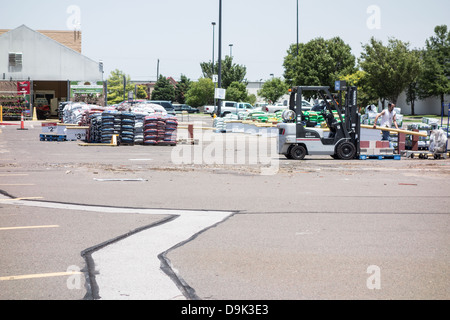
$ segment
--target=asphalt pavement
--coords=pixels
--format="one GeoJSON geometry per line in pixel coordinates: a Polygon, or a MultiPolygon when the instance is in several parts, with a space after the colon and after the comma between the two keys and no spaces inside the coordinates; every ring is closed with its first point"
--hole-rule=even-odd
{"type": "MultiPolygon", "coordinates": [[[[25,299],[164,299],[241,300],[392,299],[446,299],[450,297],[449,276],[450,272],[449,197],[450,160],[419,159],[342,161],[319,155],[297,163],[270,152],[271,138],[268,152],[254,162],[245,157],[253,145],[265,138],[231,134],[231,143],[224,143],[222,134],[204,130],[195,132],[200,144],[171,147],[129,146],[110,147],[80,146],[77,141],[55,142],[39,141],[40,122],[26,121],[26,131],[17,130],[17,126],[0,126],[0,243],[0,299],[20,300],[25,299]]],[[[200,115],[189,117],[196,125],[211,126],[212,118],[200,115]]],[[[180,129],[180,137],[187,134],[186,129],[180,129]]]]}

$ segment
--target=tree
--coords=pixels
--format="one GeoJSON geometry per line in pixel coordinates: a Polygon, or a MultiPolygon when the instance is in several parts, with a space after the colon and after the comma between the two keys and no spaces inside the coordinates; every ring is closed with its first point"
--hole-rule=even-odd
{"type": "Polygon", "coordinates": [[[409,49],[409,44],[396,39],[389,39],[387,47],[382,42],[377,40],[372,37],[369,44],[363,45],[364,50],[361,54],[360,63],[361,69],[366,72],[368,84],[377,94],[383,103],[387,99],[394,103],[396,103],[399,96],[418,75],[420,71],[420,64],[418,56],[409,49]]]}
{"type": "Polygon", "coordinates": [[[148,97],[147,90],[145,85],[138,85],[137,87],[137,91],[136,98],[139,99],[147,99],[148,97]]]}
{"type": "Polygon", "coordinates": [[[236,81],[231,83],[226,92],[226,98],[224,99],[239,102],[248,102],[248,93],[246,85],[244,83],[240,83],[236,81]]]}
{"type": "Polygon", "coordinates": [[[342,80],[346,81],[347,86],[356,86],[358,90],[358,100],[360,107],[364,107],[368,105],[375,104],[375,106],[378,102],[378,96],[374,90],[374,89],[370,87],[367,80],[367,73],[361,70],[359,70],[354,73],[342,77],[342,80]]]}
{"type": "Polygon", "coordinates": [[[180,80],[177,84],[175,88],[175,101],[176,101],[181,104],[184,104],[186,99],[185,95],[188,92],[191,85],[191,80],[186,77],[186,76],[182,74],[180,80]]]}
{"type": "Polygon", "coordinates": [[[408,85],[406,89],[406,102],[411,105],[411,115],[415,115],[415,102],[419,97],[419,79],[423,71],[423,59],[422,61],[421,56],[423,54],[421,51],[415,50],[414,53],[418,56],[419,60],[419,71],[415,78],[408,85]]]}
{"type": "Polygon", "coordinates": [[[124,101],[124,95],[127,100],[129,90],[134,92],[134,86],[130,82],[130,77],[120,70],[116,69],[117,70],[112,71],[108,79],[108,85],[107,89],[108,95],[108,104],[111,105],[117,104],[124,101]],[[126,80],[125,96],[124,93],[124,76],[126,80]]]}
{"type": "MultiPolygon", "coordinates": [[[[245,77],[246,75],[246,66],[240,65],[233,63],[233,58],[229,56],[225,56],[225,60],[222,60],[222,88],[227,89],[233,82],[246,83],[245,77]]],[[[212,74],[213,76],[212,70],[213,70],[212,66],[212,62],[204,62],[200,64],[203,73],[203,77],[212,79],[212,74]]],[[[214,74],[218,74],[218,63],[215,63],[214,68],[214,74]]]]}
{"type": "Polygon", "coordinates": [[[289,85],[285,82],[283,81],[279,78],[274,78],[272,79],[267,81],[263,84],[262,89],[258,91],[258,95],[262,96],[265,100],[266,102],[275,103],[284,95],[288,93],[289,85]]]}
{"type": "Polygon", "coordinates": [[[441,107],[444,102],[444,95],[450,93],[450,32],[445,24],[444,25],[434,27],[435,35],[426,40],[426,50],[423,51],[422,60],[423,58],[423,71],[419,79],[419,96],[421,99],[433,96],[439,96],[441,101],[441,107]]]}
{"type": "Polygon", "coordinates": [[[154,91],[152,93],[152,100],[160,100],[173,101],[175,97],[175,91],[174,87],[167,78],[161,75],[160,76],[158,80],[155,85],[154,91]]]}
{"type": "Polygon", "coordinates": [[[194,107],[198,107],[206,105],[212,105],[214,102],[214,84],[212,80],[208,78],[201,78],[196,82],[192,83],[190,88],[186,95],[186,103],[194,107]]]}
{"type": "Polygon", "coordinates": [[[345,43],[341,38],[337,37],[327,40],[320,37],[310,41],[305,44],[299,44],[298,56],[297,53],[297,45],[293,43],[287,52],[283,65],[285,69],[284,76],[289,86],[299,85],[316,86],[327,86],[334,87],[335,81],[340,79],[345,75],[354,73],[356,70],[355,63],[356,59],[351,52],[351,47],[345,43]]]}

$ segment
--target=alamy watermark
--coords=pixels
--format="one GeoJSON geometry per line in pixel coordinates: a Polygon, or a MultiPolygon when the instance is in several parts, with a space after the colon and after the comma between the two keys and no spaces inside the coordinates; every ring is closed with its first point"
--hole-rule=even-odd
{"type": "Polygon", "coordinates": [[[70,290],[80,290],[81,288],[82,276],[83,276],[80,270],[81,270],[78,266],[72,265],[67,268],[66,272],[69,276],[66,281],[67,288],[70,290]]]}
{"type": "Polygon", "coordinates": [[[367,269],[367,273],[371,275],[367,278],[366,284],[367,288],[371,290],[377,290],[381,289],[381,270],[379,266],[374,265],[370,265],[367,269]]]}
{"type": "Polygon", "coordinates": [[[172,149],[171,158],[173,164],[180,165],[219,165],[248,166],[253,167],[258,169],[261,175],[273,175],[277,173],[279,169],[279,160],[277,139],[269,135],[259,134],[227,133],[217,133],[210,130],[203,130],[200,123],[194,123],[193,138],[196,144],[178,144],[172,149]]]}
{"type": "Polygon", "coordinates": [[[375,5],[371,5],[367,8],[366,13],[370,15],[369,16],[366,21],[367,28],[371,30],[377,30],[381,29],[381,10],[379,6],[375,5]]]}
{"type": "Polygon", "coordinates": [[[79,6],[75,5],[71,5],[67,7],[66,12],[66,13],[71,15],[66,19],[66,25],[69,30],[76,31],[80,31],[81,29],[81,10],[79,6]]]}

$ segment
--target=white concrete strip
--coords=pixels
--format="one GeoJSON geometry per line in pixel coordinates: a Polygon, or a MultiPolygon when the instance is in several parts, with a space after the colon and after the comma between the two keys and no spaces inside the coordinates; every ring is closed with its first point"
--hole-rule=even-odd
{"type": "Polygon", "coordinates": [[[181,295],[180,291],[171,279],[161,270],[158,255],[181,242],[185,241],[197,233],[223,220],[231,214],[222,212],[187,212],[179,211],[180,217],[160,226],[144,231],[113,244],[91,255],[95,263],[97,273],[96,278],[100,297],[107,300],[126,299],[140,300],[177,299],[181,295]]]}
{"type": "Polygon", "coordinates": [[[50,228],[59,228],[59,226],[57,225],[48,225],[44,226],[31,226],[13,227],[2,227],[1,226],[0,231],[11,230],[16,230],[29,229],[33,229],[50,228]]]}
{"type": "MultiPolygon", "coordinates": [[[[12,200],[3,202],[8,204],[69,210],[75,210],[116,213],[152,214],[157,215],[176,215],[177,218],[163,224],[142,231],[92,253],[91,256],[95,264],[95,280],[99,289],[98,293],[101,299],[112,300],[164,300],[179,299],[184,296],[175,283],[161,269],[161,264],[158,255],[189,239],[198,233],[224,220],[233,214],[232,212],[171,210],[157,209],[140,209],[105,207],[82,205],[75,205],[35,201],[12,200]]],[[[0,199],[5,198],[1,194],[0,199]]]]}

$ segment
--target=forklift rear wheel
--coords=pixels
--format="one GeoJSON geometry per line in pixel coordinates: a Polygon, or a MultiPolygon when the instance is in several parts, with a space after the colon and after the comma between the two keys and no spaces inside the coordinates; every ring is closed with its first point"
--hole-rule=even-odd
{"type": "Polygon", "coordinates": [[[292,147],[289,153],[293,160],[303,160],[305,157],[307,152],[305,147],[301,145],[297,145],[292,147]]]}
{"type": "Polygon", "coordinates": [[[339,158],[343,160],[349,160],[354,158],[356,154],[356,149],[354,145],[352,143],[348,142],[342,142],[338,147],[336,151],[338,151],[336,153],[339,158]]]}

